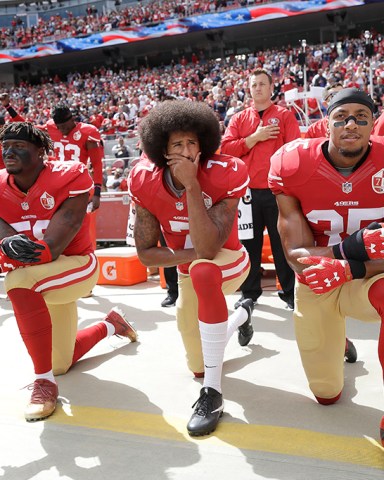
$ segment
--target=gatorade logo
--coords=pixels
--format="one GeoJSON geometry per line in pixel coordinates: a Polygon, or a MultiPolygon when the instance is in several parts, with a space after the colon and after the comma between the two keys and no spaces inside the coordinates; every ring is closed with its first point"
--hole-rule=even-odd
{"type": "Polygon", "coordinates": [[[116,280],[117,278],[116,262],[114,261],[107,261],[103,264],[102,269],[102,273],[105,279],[110,280],[116,280]]]}

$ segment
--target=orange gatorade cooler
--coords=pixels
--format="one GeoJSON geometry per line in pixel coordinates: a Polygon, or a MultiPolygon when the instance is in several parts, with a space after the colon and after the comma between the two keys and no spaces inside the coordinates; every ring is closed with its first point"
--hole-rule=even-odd
{"type": "Polygon", "coordinates": [[[95,253],[99,260],[100,270],[97,285],[118,285],[122,286],[138,284],[147,281],[147,268],[139,261],[135,247],[121,246],[123,247],[114,247],[96,250],[95,253]]]}

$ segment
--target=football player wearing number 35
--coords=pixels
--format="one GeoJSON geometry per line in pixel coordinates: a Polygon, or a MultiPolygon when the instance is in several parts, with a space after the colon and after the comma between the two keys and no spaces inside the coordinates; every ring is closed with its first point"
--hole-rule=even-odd
{"type": "Polygon", "coordinates": [[[86,208],[93,183],[86,166],[78,162],[48,162],[44,158],[52,147],[52,141],[46,133],[29,123],[17,122],[6,124],[0,131],[0,141],[6,170],[0,170],[0,273],[6,273],[4,284],[13,308],[19,330],[32,361],[36,377],[34,382],[28,387],[32,392],[31,399],[25,410],[26,421],[41,420],[51,415],[57,406],[58,388],[54,375],[64,374],[78,360],[103,338],[114,334],[127,337],[132,341],[136,341],[136,333],[119,309],[113,309],[102,322],[77,332],[77,300],[92,289],[98,279],[98,266],[91,242],[86,208]]]}
{"type": "MultiPolygon", "coordinates": [[[[299,140],[285,145],[272,158],[269,180],[270,186],[276,196],[279,208],[279,229],[287,259],[296,273],[296,304],[294,314],[296,336],[303,364],[310,388],[319,403],[326,405],[335,403],[341,396],[344,382],[343,365],[345,342],[345,317],[351,317],[364,321],[382,321],[378,344],[379,361],[384,370],[384,263],[383,230],[379,222],[384,222],[384,144],[370,135],[373,127],[374,104],[369,95],[357,89],[347,88],[334,95],[328,107],[328,118],[329,140],[324,138],[299,140]]],[[[384,416],[380,428],[381,441],[384,447],[384,416]]]]}
{"type": "Polygon", "coordinates": [[[251,318],[254,302],[250,299],[244,300],[229,318],[225,296],[236,291],[247,276],[249,269],[249,256],[239,241],[237,230],[237,209],[239,200],[244,194],[249,180],[245,164],[240,160],[231,156],[214,154],[220,143],[220,125],[210,106],[200,102],[165,101],[150,112],[140,125],[141,143],[147,158],[142,160],[132,169],[129,179],[129,189],[136,206],[136,216],[134,235],[138,255],[142,263],[147,266],[178,267],[179,296],[176,305],[177,322],[186,350],[188,366],[197,377],[204,377],[204,384],[187,427],[189,434],[193,436],[205,435],[214,431],[223,411],[221,376],[225,346],[232,334],[239,328],[238,338],[240,345],[247,345],[253,336],[251,318]],[[167,246],[158,246],[161,230],[167,246]]]}

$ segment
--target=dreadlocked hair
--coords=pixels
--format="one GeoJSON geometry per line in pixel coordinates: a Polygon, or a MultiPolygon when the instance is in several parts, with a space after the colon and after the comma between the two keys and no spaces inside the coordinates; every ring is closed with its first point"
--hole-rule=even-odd
{"type": "Polygon", "coordinates": [[[29,142],[34,144],[39,147],[43,147],[46,154],[48,154],[50,150],[53,150],[53,143],[49,135],[44,131],[35,127],[32,123],[28,122],[11,122],[6,124],[0,128],[0,143],[7,139],[21,139],[29,142]]]}

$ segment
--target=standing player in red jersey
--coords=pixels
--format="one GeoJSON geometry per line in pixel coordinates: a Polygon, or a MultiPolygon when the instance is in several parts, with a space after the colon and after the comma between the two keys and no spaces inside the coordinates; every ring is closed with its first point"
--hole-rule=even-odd
{"type": "Polygon", "coordinates": [[[225,346],[234,331],[239,328],[239,343],[247,346],[253,335],[251,317],[254,303],[250,300],[244,300],[237,310],[229,317],[224,294],[234,293],[247,276],[249,269],[249,259],[246,251],[239,242],[237,230],[237,210],[239,199],[244,194],[248,181],[247,169],[242,161],[230,156],[214,154],[220,143],[220,125],[210,106],[200,102],[178,101],[165,101],[152,110],[143,120],[140,126],[141,145],[148,159],[140,161],[131,171],[129,179],[129,190],[136,207],[136,220],[134,230],[135,243],[140,260],[144,265],[165,267],[178,266],[179,297],[176,302],[178,327],[185,346],[188,366],[197,377],[204,376],[204,384],[187,427],[189,434],[195,436],[208,434],[215,430],[223,410],[223,400],[221,390],[221,376],[225,346]],[[162,231],[167,246],[157,246],[162,231]]]}
{"type": "MultiPolygon", "coordinates": [[[[53,142],[54,160],[65,161],[77,161],[87,165],[89,160],[92,166],[94,186],[94,191],[90,203],[92,204],[91,211],[97,210],[100,205],[100,198],[102,182],[102,160],[104,156],[104,150],[99,130],[93,125],[80,122],[76,122],[70,108],[62,103],[58,103],[52,110],[51,114],[52,118],[45,124],[37,127],[47,131],[53,142]]],[[[24,121],[24,118],[18,114],[9,102],[8,95],[2,104],[16,121],[24,121]]]]}
{"type": "Polygon", "coordinates": [[[5,125],[0,131],[0,138],[6,170],[0,171],[0,273],[8,272],[5,278],[5,288],[13,307],[20,333],[33,363],[36,377],[30,388],[32,392],[31,400],[25,411],[26,421],[42,420],[52,414],[56,406],[58,389],[54,375],[64,374],[80,358],[102,339],[113,334],[123,335],[135,342],[137,334],[118,309],[111,311],[101,323],[77,332],[77,300],[92,289],[98,279],[98,264],[92,248],[86,211],[89,195],[93,182],[85,166],[77,162],[56,162],[44,161],[44,157],[53,146],[48,135],[31,124],[18,122],[5,125]]]}
{"type": "MultiPolygon", "coordinates": [[[[328,107],[329,128],[330,134],[329,138],[297,140],[281,148],[272,158],[269,179],[270,186],[276,196],[279,208],[279,229],[287,259],[296,273],[297,279],[295,292],[296,300],[294,315],[296,335],[303,365],[311,390],[319,403],[325,405],[334,404],[340,397],[344,386],[343,363],[345,340],[345,317],[351,317],[365,321],[381,321],[378,349],[379,360],[384,371],[384,227],[384,144],[370,137],[373,126],[374,103],[369,95],[355,88],[347,88],[334,95],[328,107]]],[[[384,447],[384,417],[382,418],[380,435],[384,447]]]]}

